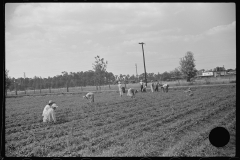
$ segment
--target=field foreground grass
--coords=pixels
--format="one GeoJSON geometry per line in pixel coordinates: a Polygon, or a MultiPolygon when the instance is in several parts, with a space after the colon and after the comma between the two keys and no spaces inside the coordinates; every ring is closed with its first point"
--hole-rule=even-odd
{"type": "Polygon", "coordinates": [[[104,92],[95,94],[95,104],[89,104],[86,100],[82,99],[82,95],[51,95],[30,97],[6,98],[5,123],[5,153],[7,157],[25,157],[38,156],[63,157],[67,156],[94,157],[107,157],[105,156],[117,157],[136,156],[141,157],[145,156],[149,157],[164,156],[197,156],[201,157],[220,156],[235,156],[236,106],[236,85],[222,86],[194,87],[193,90],[194,95],[190,97],[183,93],[184,88],[171,88],[168,93],[159,92],[151,93],[137,93],[136,98],[132,99],[126,96],[126,92],[121,99],[118,92],[104,92]],[[218,126],[224,127],[230,132],[230,142],[225,146],[221,148],[217,148],[211,145],[208,138],[211,129],[218,126]],[[42,112],[44,107],[50,99],[56,102],[59,107],[56,111],[57,119],[57,123],[48,125],[42,124],[42,112]]]}

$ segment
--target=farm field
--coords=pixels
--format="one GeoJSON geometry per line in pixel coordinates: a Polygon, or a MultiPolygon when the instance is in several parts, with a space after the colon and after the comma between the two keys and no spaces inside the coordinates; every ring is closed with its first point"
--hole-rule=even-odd
{"type": "Polygon", "coordinates": [[[196,87],[192,88],[194,95],[190,98],[183,93],[184,88],[171,88],[168,93],[158,92],[137,93],[136,98],[132,99],[126,96],[126,92],[121,99],[118,92],[100,92],[95,94],[95,103],[89,104],[86,100],[82,98],[82,94],[31,96],[12,98],[6,98],[5,105],[5,153],[6,157],[30,157],[34,156],[47,157],[66,157],[70,156],[91,157],[104,157],[108,156],[115,157],[138,156],[136,157],[179,156],[196,156],[200,157],[223,156],[235,156],[236,120],[236,85],[225,85],[221,86],[196,87]],[[218,126],[226,128],[230,134],[230,142],[225,146],[221,148],[217,148],[211,145],[209,141],[208,136],[211,130],[218,126]],[[56,102],[59,107],[56,111],[57,123],[48,125],[42,124],[42,112],[44,107],[50,99],[56,102]]]}

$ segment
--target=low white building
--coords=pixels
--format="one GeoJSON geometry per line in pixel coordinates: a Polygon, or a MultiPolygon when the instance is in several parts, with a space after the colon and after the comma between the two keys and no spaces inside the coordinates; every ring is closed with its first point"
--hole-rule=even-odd
{"type": "Polygon", "coordinates": [[[211,70],[211,72],[204,72],[203,71],[202,76],[214,76],[214,74],[211,70]]]}

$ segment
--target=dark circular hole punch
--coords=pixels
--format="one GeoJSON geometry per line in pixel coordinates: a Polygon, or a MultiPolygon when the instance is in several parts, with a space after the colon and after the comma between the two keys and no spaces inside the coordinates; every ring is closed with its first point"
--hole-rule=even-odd
{"type": "Polygon", "coordinates": [[[213,129],[212,129],[209,135],[209,140],[212,145],[216,147],[222,147],[226,145],[229,141],[230,139],[230,135],[228,131],[228,130],[223,127],[217,127],[213,129]]]}

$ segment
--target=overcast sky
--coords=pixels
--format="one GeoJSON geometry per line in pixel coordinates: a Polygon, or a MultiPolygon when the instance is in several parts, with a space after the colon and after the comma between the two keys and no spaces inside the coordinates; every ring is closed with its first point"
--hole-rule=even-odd
{"type": "Polygon", "coordinates": [[[196,69],[212,69],[218,66],[221,67],[236,69],[236,9],[234,3],[18,3],[7,3],[5,6],[5,55],[6,69],[9,70],[9,76],[16,78],[23,77],[25,71],[27,77],[32,78],[36,76],[46,77],[60,75],[62,71],[75,72],[92,70],[92,65],[95,61],[94,57],[98,55],[108,61],[107,71],[111,72],[115,75],[123,74],[136,75],[136,69],[135,64],[137,64],[138,75],[144,72],[142,48],[139,42],[145,42],[144,48],[146,68],[147,73],[162,73],[166,71],[171,71],[179,66],[179,60],[189,51],[193,52],[195,59],[196,69]]]}

